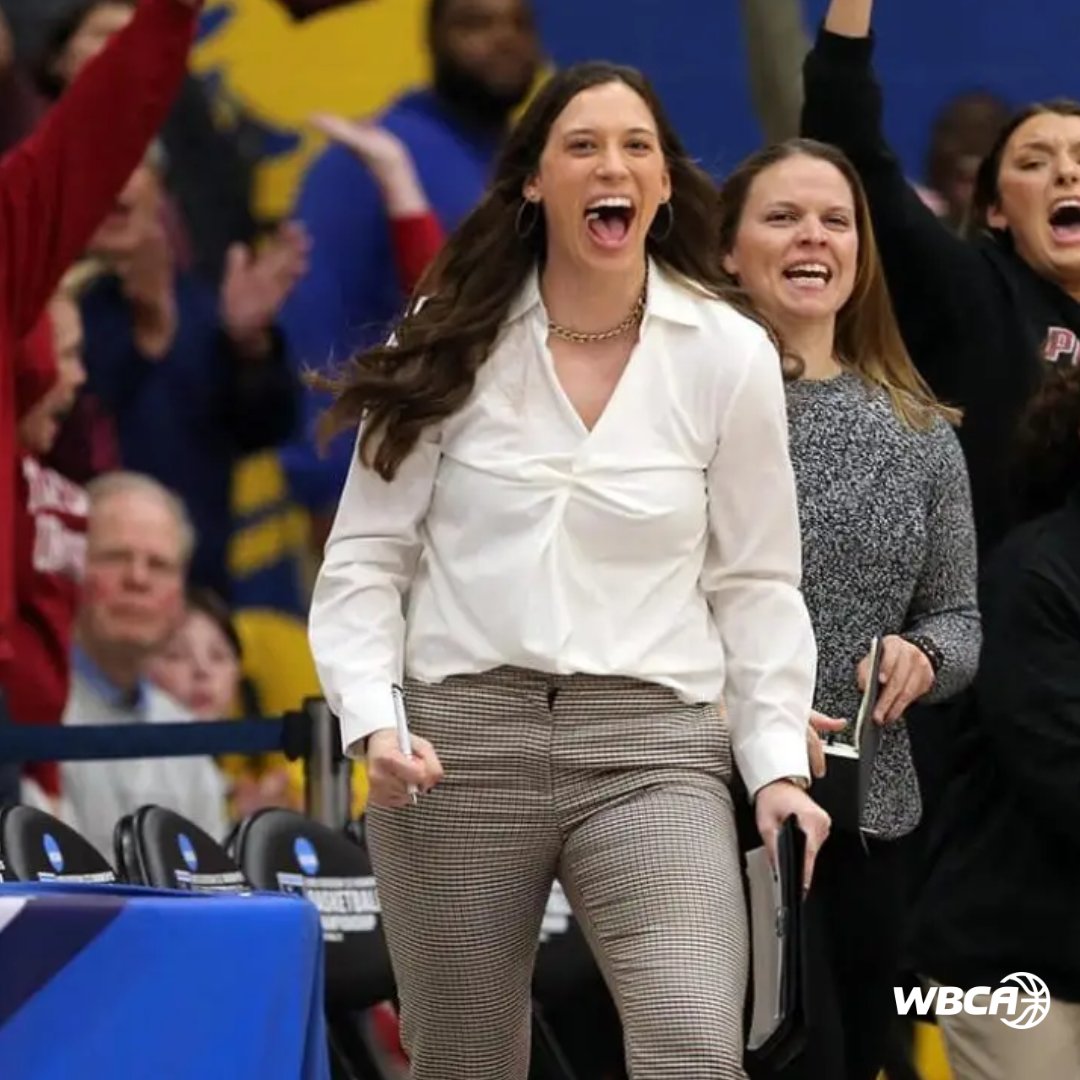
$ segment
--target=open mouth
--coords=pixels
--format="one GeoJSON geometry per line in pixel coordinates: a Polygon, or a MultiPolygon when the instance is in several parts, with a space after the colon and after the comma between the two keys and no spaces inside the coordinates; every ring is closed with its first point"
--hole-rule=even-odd
{"type": "Polygon", "coordinates": [[[1049,223],[1055,240],[1065,243],[1080,243],[1080,198],[1061,199],[1052,205],[1049,217],[1049,223]]]}
{"type": "Polygon", "coordinates": [[[189,700],[189,705],[194,712],[198,714],[214,705],[214,695],[207,693],[193,693],[189,700]]]}
{"type": "Polygon", "coordinates": [[[783,276],[798,288],[810,291],[819,291],[824,289],[834,277],[831,269],[823,263],[815,262],[806,262],[792,265],[784,270],[783,276]]]}
{"type": "Polygon", "coordinates": [[[612,196],[593,200],[587,207],[585,213],[586,226],[591,237],[602,246],[617,247],[625,241],[636,213],[633,203],[628,197],[612,196]]]}

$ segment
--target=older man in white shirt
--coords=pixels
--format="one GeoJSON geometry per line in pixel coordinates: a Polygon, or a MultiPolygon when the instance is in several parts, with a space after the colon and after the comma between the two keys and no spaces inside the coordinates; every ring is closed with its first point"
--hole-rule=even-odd
{"type": "MultiPolygon", "coordinates": [[[[77,623],[72,686],[63,722],[68,725],[176,722],[193,718],[185,709],[143,677],[145,663],[173,631],[183,611],[184,580],[195,537],[181,502],[149,476],[114,472],[91,483],[84,598],[77,623]]],[[[71,823],[104,854],[111,858],[113,829],[118,818],[146,803],[157,803],[187,816],[213,836],[221,837],[225,832],[224,785],[215,763],[209,758],[161,758],[155,759],[68,763],[62,767],[62,789],[71,823]]]]}

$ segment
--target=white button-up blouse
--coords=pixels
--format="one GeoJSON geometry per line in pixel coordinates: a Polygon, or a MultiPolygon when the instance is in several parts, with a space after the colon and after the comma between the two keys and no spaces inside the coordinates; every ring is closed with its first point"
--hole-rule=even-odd
{"type": "Polygon", "coordinates": [[[558,381],[547,344],[547,318],[535,273],[517,298],[465,407],[426,433],[389,483],[354,459],[318,576],[310,617],[310,636],[320,679],[351,754],[371,731],[395,726],[391,687],[406,674],[427,683],[509,664],[556,675],[576,672],[628,676],[668,686],[687,702],[725,700],[735,759],[751,792],[781,776],[808,776],[806,730],[814,686],[816,651],[809,619],[800,594],[800,537],[779,358],[764,331],[757,324],[652,265],[647,305],[637,345],[606,408],[592,430],[586,428],[558,381]]]}

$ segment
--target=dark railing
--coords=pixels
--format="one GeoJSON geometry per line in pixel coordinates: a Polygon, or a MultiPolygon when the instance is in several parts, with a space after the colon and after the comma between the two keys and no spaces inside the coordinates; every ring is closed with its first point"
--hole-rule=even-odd
{"type": "Polygon", "coordinates": [[[233,754],[252,756],[280,751],[290,760],[304,761],[306,811],[310,817],[337,829],[349,819],[351,806],[351,768],[341,751],[338,721],[321,698],[306,699],[301,710],[275,718],[101,725],[43,726],[0,724],[0,762],[78,761],[224,755],[233,754]]]}

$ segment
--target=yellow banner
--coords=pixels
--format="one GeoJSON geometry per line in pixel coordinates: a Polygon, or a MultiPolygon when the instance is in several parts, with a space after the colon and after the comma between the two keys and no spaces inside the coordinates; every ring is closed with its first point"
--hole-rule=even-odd
{"type": "Polygon", "coordinates": [[[232,101],[257,124],[265,159],[258,176],[257,211],[261,217],[275,218],[290,211],[300,174],[324,143],[307,128],[306,121],[313,112],[328,111],[358,117],[373,114],[403,89],[428,78],[423,22],[428,0],[363,0],[295,24],[275,0],[210,0],[203,15],[201,36],[195,52],[194,69],[221,87],[224,99],[232,101]]]}

